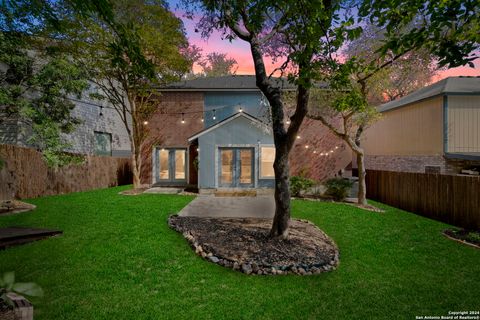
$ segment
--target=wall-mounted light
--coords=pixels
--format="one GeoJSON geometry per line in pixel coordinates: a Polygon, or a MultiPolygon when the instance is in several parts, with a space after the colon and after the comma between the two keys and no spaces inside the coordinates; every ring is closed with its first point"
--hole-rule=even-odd
{"type": "Polygon", "coordinates": [[[217,110],[213,109],[213,120],[216,120],[216,111],[217,110]]]}
{"type": "Polygon", "coordinates": [[[239,109],[239,112],[243,112],[243,110],[241,106],[239,109]]]}
{"type": "Polygon", "coordinates": [[[203,124],[204,120],[204,117],[202,116],[201,121],[203,124]]]}
{"type": "Polygon", "coordinates": [[[181,121],[182,125],[183,124],[185,123],[184,114],[183,112],[181,115],[182,116],[181,121]]]}

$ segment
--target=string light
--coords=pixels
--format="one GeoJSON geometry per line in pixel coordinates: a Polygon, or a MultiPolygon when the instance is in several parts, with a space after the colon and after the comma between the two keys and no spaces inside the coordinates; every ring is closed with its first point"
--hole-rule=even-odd
{"type": "Polygon", "coordinates": [[[305,148],[308,149],[309,147],[309,145],[305,145],[305,148]]]}
{"type": "Polygon", "coordinates": [[[183,125],[185,123],[184,114],[185,113],[182,113],[182,117],[181,122],[183,125]]]}
{"type": "Polygon", "coordinates": [[[144,121],[143,123],[144,125],[148,125],[148,121],[144,121]]]}
{"type": "Polygon", "coordinates": [[[290,119],[287,119],[286,122],[287,125],[290,125],[291,122],[290,119]]]}
{"type": "Polygon", "coordinates": [[[296,138],[296,139],[300,139],[301,138],[298,134],[296,138]]]}
{"type": "Polygon", "coordinates": [[[314,150],[313,153],[316,154],[317,152],[318,151],[314,150]]]}
{"type": "Polygon", "coordinates": [[[202,116],[201,121],[203,124],[204,120],[204,117],[202,116]]]}

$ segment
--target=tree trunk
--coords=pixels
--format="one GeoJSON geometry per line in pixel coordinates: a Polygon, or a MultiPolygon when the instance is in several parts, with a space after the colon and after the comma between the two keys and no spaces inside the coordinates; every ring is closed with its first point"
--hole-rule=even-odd
{"type": "Polygon", "coordinates": [[[367,204],[366,193],[366,173],[364,159],[364,155],[363,151],[361,152],[356,152],[357,159],[358,175],[358,183],[359,185],[357,197],[358,199],[357,203],[361,205],[365,205],[367,204]]]}
{"type": "Polygon", "coordinates": [[[289,176],[289,170],[288,151],[283,148],[277,148],[274,162],[275,182],[275,215],[270,233],[270,237],[284,239],[288,237],[288,232],[290,216],[290,199],[289,176]]]}
{"type": "Polygon", "coordinates": [[[131,157],[132,163],[133,183],[133,188],[136,189],[141,187],[140,173],[141,169],[140,163],[138,157],[139,156],[137,152],[136,153],[136,148],[137,147],[132,144],[132,159],[131,157]]]}

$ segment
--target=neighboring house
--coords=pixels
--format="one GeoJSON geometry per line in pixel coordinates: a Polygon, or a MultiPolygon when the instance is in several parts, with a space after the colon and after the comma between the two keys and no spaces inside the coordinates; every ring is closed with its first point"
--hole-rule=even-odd
{"type": "Polygon", "coordinates": [[[480,77],[449,77],[415,92],[400,99],[381,105],[378,110],[382,113],[382,118],[366,131],[362,144],[366,154],[366,169],[414,172],[431,172],[451,174],[460,173],[461,169],[480,168],[480,77]]]}
{"type": "MultiPolygon", "coordinates": [[[[270,116],[268,103],[256,86],[254,76],[244,76],[240,75],[209,78],[202,78],[177,83],[158,89],[160,93],[157,111],[148,122],[149,135],[142,149],[142,184],[161,186],[196,186],[203,191],[222,188],[274,188],[273,162],[275,149],[271,129],[268,120],[270,116]]],[[[319,181],[335,175],[338,171],[343,169],[350,163],[349,152],[342,142],[318,122],[306,119],[300,130],[298,139],[291,152],[290,162],[292,175],[302,174],[319,181]]],[[[277,79],[278,86],[285,91],[295,90],[294,86],[277,79]]]]}
{"type": "MultiPolygon", "coordinates": [[[[109,103],[89,99],[89,94],[95,90],[95,85],[90,82],[90,89],[82,95],[80,99],[72,97],[71,101],[76,105],[71,114],[82,121],[72,133],[64,135],[65,140],[72,146],[64,151],[80,154],[87,154],[120,157],[130,157],[130,142],[124,125],[116,111],[109,103]]],[[[26,147],[36,147],[29,142],[31,131],[28,126],[17,119],[13,118],[8,118],[4,121],[0,121],[0,144],[11,144],[26,147]]]]}

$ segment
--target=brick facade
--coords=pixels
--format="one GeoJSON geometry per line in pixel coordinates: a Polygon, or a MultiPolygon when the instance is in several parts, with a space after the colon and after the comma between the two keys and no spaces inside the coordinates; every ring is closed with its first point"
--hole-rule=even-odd
{"type": "Polygon", "coordinates": [[[203,124],[201,120],[204,103],[203,93],[199,92],[163,92],[158,99],[159,101],[157,110],[153,115],[148,122],[149,135],[144,144],[142,151],[142,162],[141,183],[149,185],[152,184],[152,155],[154,146],[167,147],[189,147],[188,138],[192,136],[203,129],[203,124]],[[172,115],[173,112],[185,113],[184,117],[185,123],[181,123],[182,118],[181,114],[172,115]],[[188,113],[190,112],[199,112],[197,113],[188,113]]]}
{"type": "MultiPolygon", "coordinates": [[[[163,92],[159,99],[158,109],[148,122],[149,136],[142,150],[142,167],[141,182],[148,185],[152,184],[152,155],[154,146],[171,147],[189,147],[187,139],[203,129],[203,125],[201,121],[202,113],[189,114],[189,112],[203,111],[204,105],[204,96],[202,92],[191,92],[179,91],[177,92],[163,92]],[[165,114],[175,112],[184,113],[185,124],[181,123],[181,114],[176,115],[165,114]]],[[[341,170],[348,166],[351,161],[351,153],[349,148],[338,138],[319,122],[306,118],[299,132],[300,137],[295,144],[290,154],[291,175],[297,175],[304,171],[312,179],[321,181],[334,176],[341,170]],[[321,153],[325,153],[333,149],[331,154],[322,156],[321,153]]]]}

